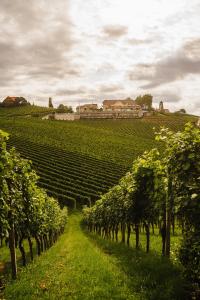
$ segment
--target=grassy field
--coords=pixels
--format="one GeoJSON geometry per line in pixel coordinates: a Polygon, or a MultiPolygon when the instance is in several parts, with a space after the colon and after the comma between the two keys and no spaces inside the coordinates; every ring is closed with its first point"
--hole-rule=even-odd
{"type": "MultiPolygon", "coordinates": [[[[174,300],[182,300],[187,299],[184,288],[185,284],[180,275],[180,268],[174,259],[171,263],[166,259],[160,257],[160,251],[157,245],[161,243],[160,238],[155,235],[152,239],[152,250],[148,255],[141,250],[137,252],[134,248],[103,239],[93,234],[89,234],[85,228],[81,226],[81,217],[80,213],[73,213],[70,217],[65,233],[60,238],[56,244],[44,254],[21,271],[19,279],[15,282],[11,283],[5,288],[4,299],[26,300],[37,299],[122,299],[174,300]]],[[[176,236],[173,239],[173,249],[175,249],[178,240],[176,236]]]]}
{"type": "Polygon", "coordinates": [[[54,110],[54,109],[46,107],[44,107],[28,105],[28,106],[15,107],[11,107],[5,108],[0,107],[0,118],[3,117],[16,117],[20,116],[24,117],[31,116],[41,116],[54,110]]]}
{"type": "Polygon", "coordinates": [[[10,141],[10,146],[15,146],[20,153],[25,157],[33,161],[33,165],[40,177],[39,183],[41,187],[45,188],[49,194],[59,199],[60,203],[73,207],[77,205],[87,204],[94,201],[99,198],[99,195],[104,193],[111,187],[116,184],[119,180],[131,166],[134,159],[143,152],[159,145],[154,141],[154,129],[159,130],[160,126],[166,126],[174,130],[181,129],[186,122],[196,120],[192,116],[158,115],[142,119],[122,120],[81,120],[72,122],[62,121],[50,121],[39,118],[25,117],[30,114],[31,109],[41,114],[45,108],[33,107],[22,108],[4,109],[0,107],[0,128],[5,130],[11,134],[10,141]]]}

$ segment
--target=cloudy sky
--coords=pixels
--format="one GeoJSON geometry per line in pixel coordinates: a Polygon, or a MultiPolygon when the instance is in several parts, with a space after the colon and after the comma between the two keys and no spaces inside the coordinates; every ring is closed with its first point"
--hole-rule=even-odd
{"type": "Polygon", "coordinates": [[[53,98],[54,104],[65,103],[73,106],[79,103],[86,102],[100,103],[103,99],[113,99],[129,97],[135,98],[139,94],[151,93],[154,97],[155,107],[160,100],[164,101],[165,107],[173,111],[180,108],[184,108],[189,112],[200,115],[200,0],[76,0],[0,0],[0,98],[2,99],[8,95],[19,95],[24,96],[38,104],[47,105],[49,96],[53,98]]]}

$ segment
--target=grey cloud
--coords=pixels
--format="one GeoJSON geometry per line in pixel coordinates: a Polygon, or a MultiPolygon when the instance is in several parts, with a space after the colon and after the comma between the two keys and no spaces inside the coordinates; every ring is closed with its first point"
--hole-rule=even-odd
{"type": "Polygon", "coordinates": [[[127,34],[128,32],[128,27],[120,25],[108,25],[103,28],[103,32],[106,38],[110,38],[112,39],[119,38],[127,34]]]}
{"type": "Polygon", "coordinates": [[[50,80],[72,76],[78,76],[81,70],[74,64],[72,51],[73,47],[77,42],[72,37],[71,30],[73,25],[68,15],[68,4],[69,0],[54,2],[43,0],[31,1],[19,0],[12,1],[6,0],[0,0],[0,65],[1,70],[0,83],[0,87],[13,85],[21,82],[20,78],[25,75],[26,78],[41,82],[42,81],[46,82],[50,80]],[[47,11],[48,4],[48,13],[47,11]]]}
{"type": "Polygon", "coordinates": [[[66,88],[66,89],[64,88],[60,89],[55,93],[58,95],[67,95],[65,96],[70,95],[70,96],[77,95],[83,95],[87,94],[87,90],[83,87],[80,87],[76,89],[70,89],[66,88]]]}
{"type": "Polygon", "coordinates": [[[143,89],[152,88],[158,87],[158,86],[178,80],[184,79],[187,75],[192,74],[200,74],[200,39],[196,39],[188,42],[180,49],[171,56],[154,64],[138,64],[134,70],[129,72],[128,75],[130,80],[141,80],[148,81],[150,82],[142,86],[143,89]]]}
{"type": "Polygon", "coordinates": [[[104,73],[102,74],[108,74],[106,73],[112,72],[116,70],[114,65],[110,63],[106,62],[108,63],[105,63],[98,67],[96,73],[100,73],[100,74],[104,73]]]}
{"type": "Polygon", "coordinates": [[[17,27],[17,30],[21,29],[27,31],[27,29],[31,28],[39,21],[41,16],[38,12],[38,5],[35,3],[39,2],[39,7],[42,3],[40,0],[36,2],[36,1],[17,0],[13,1],[5,0],[1,0],[0,4],[1,12],[1,19],[9,25],[15,27],[17,27]]]}
{"type": "Polygon", "coordinates": [[[98,91],[101,95],[103,92],[103,94],[107,93],[111,93],[120,91],[124,89],[124,87],[118,84],[111,84],[109,85],[101,85],[98,89],[98,91]]]}
{"type": "Polygon", "coordinates": [[[158,92],[154,92],[152,93],[154,98],[156,102],[160,102],[158,101],[162,100],[167,103],[171,103],[178,102],[181,100],[181,96],[178,92],[168,91],[163,91],[165,90],[158,92]]]}
{"type": "Polygon", "coordinates": [[[77,96],[81,96],[91,98],[96,97],[97,94],[100,98],[103,95],[108,95],[108,94],[112,95],[112,93],[118,93],[125,89],[124,88],[122,85],[118,84],[100,84],[102,85],[95,86],[92,88],[91,88],[87,86],[81,86],[75,89],[74,87],[73,89],[67,88],[62,88],[57,91],[57,95],[62,95],[77,96]]]}
{"type": "Polygon", "coordinates": [[[153,39],[144,39],[130,38],[129,40],[128,38],[128,43],[131,45],[136,46],[140,45],[151,44],[153,41],[153,39]]]}

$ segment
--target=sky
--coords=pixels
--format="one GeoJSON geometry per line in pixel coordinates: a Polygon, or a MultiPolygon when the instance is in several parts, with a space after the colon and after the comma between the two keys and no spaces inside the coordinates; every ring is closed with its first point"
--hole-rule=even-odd
{"type": "Polygon", "coordinates": [[[159,101],[163,101],[165,107],[173,111],[183,108],[189,113],[200,115],[200,0],[74,0],[0,0],[0,101],[7,96],[23,96],[36,104],[44,106],[48,104],[48,98],[52,97],[55,106],[61,103],[75,107],[81,103],[100,103],[105,99],[123,99],[130,97],[134,99],[139,95],[153,94],[154,107],[158,107],[159,101]]]}

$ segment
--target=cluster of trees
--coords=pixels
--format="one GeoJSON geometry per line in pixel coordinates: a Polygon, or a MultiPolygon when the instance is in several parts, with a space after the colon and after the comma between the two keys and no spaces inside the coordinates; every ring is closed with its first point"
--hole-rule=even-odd
{"type": "MultiPolygon", "coordinates": [[[[73,110],[71,106],[67,106],[63,104],[59,104],[59,105],[56,110],[57,113],[73,113],[73,110]]],[[[49,98],[49,105],[48,103],[49,108],[53,108],[54,107],[53,105],[52,98],[49,98]]]]}
{"type": "Polygon", "coordinates": [[[16,253],[16,247],[19,247],[22,257],[23,265],[26,265],[26,253],[22,242],[27,238],[29,247],[31,260],[33,260],[33,240],[36,241],[38,255],[43,251],[51,246],[62,232],[67,221],[67,209],[65,208],[61,209],[57,202],[54,198],[48,197],[45,191],[37,186],[37,175],[32,169],[30,162],[21,158],[14,148],[8,151],[6,147],[6,142],[8,138],[8,134],[0,130],[0,234],[1,246],[4,242],[9,246],[11,259],[12,271],[12,276],[14,280],[17,274],[16,253]]]}
{"type": "Polygon", "coordinates": [[[56,112],[61,113],[73,113],[73,110],[71,106],[66,106],[62,104],[60,104],[56,110],[56,112]]]}
{"type": "Polygon", "coordinates": [[[195,127],[191,124],[187,124],[182,132],[173,132],[168,129],[162,128],[155,139],[164,142],[165,146],[162,158],[157,149],[146,152],[135,160],[131,171],[122,178],[118,185],[114,187],[107,193],[100,198],[93,207],[84,209],[84,219],[90,231],[94,231],[100,234],[104,237],[111,238],[118,240],[118,232],[121,231],[122,242],[126,241],[129,246],[131,229],[135,232],[136,238],[136,248],[139,248],[140,230],[141,225],[145,229],[146,235],[146,250],[148,253],[150,246],[150,227],[158,226],[162,237],[162,255],[170,257],[170,240],[171,232],[174,228],[175,219],[180,225],[183,232],[183,239],[179,253],[180,260],[185,268],[185,275],[196,285],[200,288],[200,178],[200,129],[195,127]]]}
{"type": "Polygon", "coordinates": [[[141,95],[136,97],[138,98],[135,99],[136,104],[140,105],[140,106],[149,110],[152,110],[152,106],[153,96],[149,94],[146,94],[142,96],[141,95]]]}

